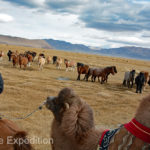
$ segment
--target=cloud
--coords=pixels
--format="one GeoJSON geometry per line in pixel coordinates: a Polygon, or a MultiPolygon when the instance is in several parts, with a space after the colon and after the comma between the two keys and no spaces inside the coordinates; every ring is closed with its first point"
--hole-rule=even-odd
{"type": "Polygon", "coordinates": [[[0,14],[3,14],[3,17],[0,17],[0,22],[5,22],[5,24],[1,23],[0,24],[1,31],[0,34],[6,34],[14,36],[19,36],[27,38],[51,38],[68,41],[74,43],[78,43],[85,44],[90,46],[103,47],[117,47],[131,45],[136,45],[145,47],[150,47],[149,39],[150,35],[150,2],[147,0],[96,0],[92,1],[88,0],[20,0],[0,0],[0,14]],[[11,24],[8,23],[12,20],[11,24]],[[9,16],[4,16],[4,14],[9,16]]]}
{"type": "Polygon", "coordinates": [[[146,5],[145,3],[142,3],[142,5],[138,3],[134,3],[130,1],[121,0],[121,1],[116,0],[108,1],[102,3],[102,2],[97,0],[93,3],[90,4],[88,8],[84,9],[80,15],[80,20],[84,22],[86,27],[93,28],[100,30],[104,30],[114,32],[127,32],[125,31],[135,32],[145,30],[150,30],[149,19],[150,9],[150,5],[146,5]]]}
{"type": "Polygon", "coordinates": [[[43,6],[46,0],[12,0],[14,1],[10,0],[5,0],[5,1],[10,3],[13,4],[21,6],[23,6],[31,8],[35,8],[41,6],[43,6]]]}
{"type": "Polygon", "coordinates": [[[13,17],[7,14],[1,14],[0,12],[0,22],[5,23],[6,22],[10,22],[14,20],[13,17]]]}

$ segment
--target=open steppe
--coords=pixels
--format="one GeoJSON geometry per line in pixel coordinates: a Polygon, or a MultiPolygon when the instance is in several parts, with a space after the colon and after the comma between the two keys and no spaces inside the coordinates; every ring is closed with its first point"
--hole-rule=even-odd
{"type": "MultiPolygon", "coordinates": [[[[95,117],[95,123],[96,125],[108,128],[112,128],[116,127],[120,124],[126,123],[131,120],[135,113],[137,107],[142,98],[150,93],[150,88],[148,84],[142,94],[135,94],[135,86],[131,89],[122,86],[123,76],[124,78],[124,72],[129,70],[134,69],[138,71],[150,71],[150,61],[144,61],[110,57],[77,53],[66,52],[62,51],[41,49],[27,47],[23,47],[6,45],[0,45],[0,50],[4,51],[5,55],[2,61],[0,61],[0,71],[4,79],[5,87],[4,92],[0,96],[0,112],[8,116],[13,117],[17,117],[24,116],[31,112],[35,109],[49,96],[53,96],[57,95],[60,90],[65,87],[72,87],[78,95],[86,101],[93,109],[95,117]],[[47,56],[54,56],[54,55],[72,60],[76,62],[81,62],[87,64],[91,66],[100,67],[115,65],[117,68],[118,73],[114,75],[115,76],[110,75],[107,83],[101,85],[100,83],[96,82],[95,83],[83,81],[77,81],[77,71],[73,72],[70,71],[66,72],[64,63],[62,66],[62,69],[58,70],[55,65],[51,64],[46,64],[43,70],[39,72],[37,61],[37,57],[30,67],[25,70],[18,67],[13,67],[12,62],[8,62],[7,52],[9,50],[23,52],[29,50],[37,52],[38,54],[42,52],[47,56]],[[57,80],[62,77],[70,79],[68,80],[57,80]]],[[[19,120],[15,121],[20,127],[28,132],[31,138],[38,137],[41,139],[45,138],[49,138],[50,134],[50,128],[53,117],[52,113],[45,108],[35,113],[30,117],[24,120],[19,120]]],[[[49,144],[33,144],[35,150],[49,150],[51,149],[49,144]]],[[[83,78],[83,75],[80,77],[83,78]]]]}

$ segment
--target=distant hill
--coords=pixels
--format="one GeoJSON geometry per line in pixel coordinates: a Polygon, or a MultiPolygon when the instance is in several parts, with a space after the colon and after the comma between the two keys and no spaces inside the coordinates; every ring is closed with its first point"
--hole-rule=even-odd
{"type": "Polygon", "coordinates": [[[98,52],[101,54],[112,56],[121,57],[132,58],[139,59],[150,60],[150,48],[145,48],[139,47],[130,46],[126,47],[115,48],[109,49],[103,49],[98,52]]]}
{"type": "Polygon", "coordinates": [[[137,47],[133,46],[124,47],[107,49],[94,49],[94,48],[92,49],[88,46],[81,44],[74,44],[64,41],[49,39],[42,39],[44,40],[37,39],[33,40],[22,38],[17,37],[7,36],[0,35],[0,43],[5,44],[23,46],[39,48],[52,49],[62,50],[66,51],[77,52],[86,53],[103,55],[119,57],[133,58],[136,59],[150,60],[150,48],[137,47]]]}
{"type": "Polygon", "coordinates": [[[33,40],[23,38],[17,37],[8,36],[0,35],[0,43],[3,44],[15,45],[20,46],[30,47],[41,48],[51,49],[52,47],[44,40],[37,39],[33,40]]]}
{"type": "Polygon", "coordinates": [[[51,45],[54,49],[62,50],[76,52],[81,52],[93,54],[97,54],[111,56],[122,57],[138,59],[150,60],[150,50],[149,48],[135,47],[130,46],[126,47],[115,48],[109,49],[101,49],[97,50],[97,49],[95,50],[90,48],[90,47],[80,44],[72,44],[68,42],[57,40],[49,39],[45,39],[45,41],[51,45]]]}
{"type": "Polygon", "coordinates": [[[49,39],[43,39],[48,43],[55,49],[69,51],[80,52],[84,52],[91,51],[91,49],[87,46],[80,44],[74,44],[64,41],[49,39]]]}

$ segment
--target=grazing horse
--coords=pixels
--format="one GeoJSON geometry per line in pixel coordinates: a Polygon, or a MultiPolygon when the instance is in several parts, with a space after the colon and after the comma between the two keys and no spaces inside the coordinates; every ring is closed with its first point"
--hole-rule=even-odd
{"type": "Polygon", "coordinates": [[[9,120],[5,119],[0,119],[0,142],[1,140],[0,146],[0,150],[33,150],[33,149],[28,139],[27,138],[27,133],[24,131],[19,129],[17,125],[13,122],[9,120]]]}
{"type": "Polygon", "coordinates": [[[56,65],[57,69],[61,69],[61,66],[63,62],[61,58],[57,58],[56,63],[56,65]]]}
{"type": "Polygon", "coordinates": [[[129,89],[131,87],[132,89],[133,85],[136,71],[134,70],[131,71],[129,72],[130,71],[126,72],[125,73],[124,78],[123,85],[126,86],[126,82],[129,89]],[[130,84],[131,81],[131,86],[130,84]]]}
{"type": "Polygon", "coordinates": [[[11,56],[13,52],[10,50],[9,50],[7,54],[9,61],[11,61],[11,56]]]}
{"type": "Polygon", "coordinates": [[[27,66],[28,62],[28,58],[24,56],[20,55],[19,56],[19,61],[20,69],[23,64],[24,68],[24,70],[27,66]]]}
{"type": "Polygon", "coordinates": [[[39,70],[42,70],[44,65],[46,61],[45,62],[45,58],[44,58],[40,56],[39,56],[38,60],[39,70]]]}
{"type": "Polygon", "coordinates": [[[107,83],[108,75],[110,74],[115,75],[113,74],[117,73],[117,71],[116,67],[112,66],[107,66],[109,67],[101,68],[97,68],[93,70],[92,78],[92,82],[95,82],[96,77],[98,77],[98,81],[100,82],[99,77],[101,77],[101,84],[104,83],[105,80],[107,83]]]}
{"type": "Polygon", "coordinates": [[[145,81],[145,77],[144,73],[140,72],[139,74],[135,79],[136,89],[136,93],[140,92],[141,94],[142,92],[142,91],[145,81]]]}
{"type": "Polygon", "coordinates": [[[82,63],[77,63],[77,69],[78,75],[77,80],[80,80],[80,76],[81,74],[85,74],[85,76],[83,80],[85,80],[86,74],[87,74],[89,69],[89,65],[86,65],[82,63]]]}
{"type": "Polygon", "coordinates": [[[70,70],[74,70],[73,71],[75,70],[75,66],[76,66],[74,61],[70,61],[66,59],[64,59],[64,63],[66,66],[66,71],[68,71],[70,67],[70,70]]]}

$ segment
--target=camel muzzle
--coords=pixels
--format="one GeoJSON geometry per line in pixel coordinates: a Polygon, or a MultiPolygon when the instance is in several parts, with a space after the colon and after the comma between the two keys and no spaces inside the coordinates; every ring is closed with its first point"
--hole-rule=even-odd
{"type": "Polygon", "coordinates": [[[47,97],[47,98],[45,102],[45,104],[46,108],[50,109],[53,104],[53,102],[55,98],[54,96],[51,96],[47,97]]]}

